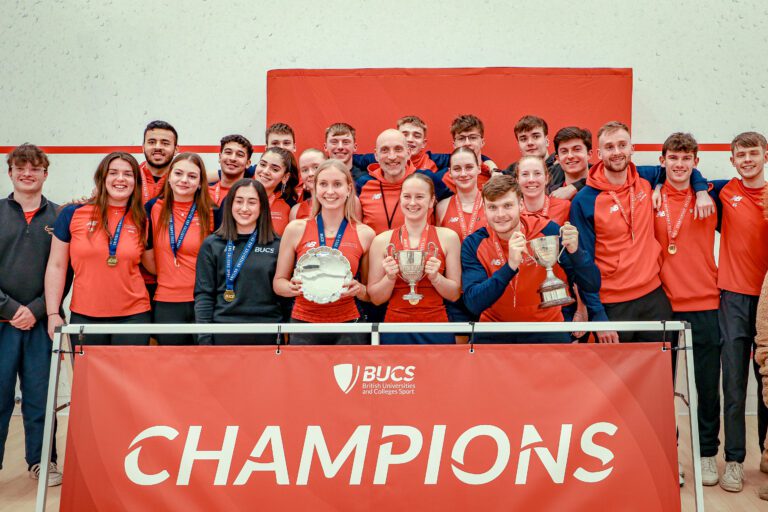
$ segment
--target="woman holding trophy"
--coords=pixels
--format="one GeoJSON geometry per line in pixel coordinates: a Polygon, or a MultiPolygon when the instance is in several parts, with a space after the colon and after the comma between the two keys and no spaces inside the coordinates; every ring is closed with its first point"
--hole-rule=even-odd
{"type": "MultiPolygon", "coordinates": [[[[421,174],[413,173],[404,180],[400,197],[400,207],[404,216],[404,225],[397,229],[386,231],[376,236],[371,245],[368,293],[373,304],[381,304],[389,301],[384,322],[446,322],[448,318],[443,299],[454,301],[459,299],[461,291],[460,237],[453,231],[447,228],[428,225],[428,215],[435,203],[434,186],[432,180],[421,174]]],[[[394,333],[381,335],[381,344],[454,344],[454,335],[450,333],[394,333]]]]}
{"type": "MultiPolygon", "coordinates": [[[[360,316],[354,299],[368,300],[366,286],[353,277],[360,272],[363,282],[367,274],[367,254],[375,234],[370,227],[359,222],[355,210],[356,195],[352,176],[340,160],[330,159],[321,163],[314,176],[313,204],[310,218],[290,221],[281,240],[280,255],[273,284],[274,290],[279,296],[296,298],[291,318],[292,323],[332,323],[355,322],[360,316]]],[[[291,335],[290,344],[366,344],[368,336],[362,333],[347,333],[339,335],[334,333],[299,333],[291,335]]]]}

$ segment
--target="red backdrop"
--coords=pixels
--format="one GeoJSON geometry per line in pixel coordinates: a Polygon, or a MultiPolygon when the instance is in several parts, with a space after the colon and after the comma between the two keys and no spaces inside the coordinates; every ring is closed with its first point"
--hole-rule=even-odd
{"type": "Polygon", "coordinates": [[[519,158],[513,131],[514,124],[522,115],[535,114],[547,120],[550,130],[550,150],[554,149],[552,139],[557,130],[565,126],[575,125],[590,128],[594,132],[608,120],[619,120],[631,125],[632,91],[632,70],[605,68],[578,69],[562,68],[457,68],[435,69],[413,68],[381,68],[334,70],[304,69],[272,70],[267,73],[267,123],[286,122],[295,129],[299,150],[309,147],[322,148],[325,128],[335,122],[348,122],[357,129],[358,152],[372,152],[376,136],[385,128],[394,127],[397,119],[405,115],[419,115],[428,125],[429,150],[440,152],[451,152],[450,123],[457,115],[473,113],[485,123],[486,146],[483,152],[502,167],[519,158]]]}

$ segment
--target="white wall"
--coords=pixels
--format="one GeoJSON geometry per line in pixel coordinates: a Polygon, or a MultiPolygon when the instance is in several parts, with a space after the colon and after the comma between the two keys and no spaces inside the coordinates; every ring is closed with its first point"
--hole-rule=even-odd
{"type": "MultiPolygon", "coordinates": [[[[620,0],[609,2],[422,1],[252,2],[233,0],[228,2],[200,1],[162,3],[150,0],[92,2],[80,0],[31,3],[2,0],[3,18],[0,25],[0,147],[29,141],[42,145],[139,145],[144,124],[155,118],[171,121],[179,130],[181,144],[215,144],[224,133],[243,132],[256,144],[263,143],[266,70],[276,68],[529,66],[578,67],[632,67],[635,73],[633,118],[635,143],[660,143],[671,131],[691,130],[701,142],[729,142],[736,133],[749,129],[766,130],[760,121],[768,118],[768,70],[763,64],[767,38],[763,23],[768,13],[766,3],[753,0],[725,3],[712,0],[675,2],[620,0]]],[[[99,155],[53,155],[47,195],[60,201],[86,193],[99,155]]],[[[711,178],[731,174],[726,154],[703,154],[701,167],[711,178]]],[[[656,154],[638,154],[636,162],[654,162],[656,154]]],[[[0,193],[10,192],[9,181],[1,180],[0,193]]],[[[215,168],[214,154],[205,161],[215,168]]]]}

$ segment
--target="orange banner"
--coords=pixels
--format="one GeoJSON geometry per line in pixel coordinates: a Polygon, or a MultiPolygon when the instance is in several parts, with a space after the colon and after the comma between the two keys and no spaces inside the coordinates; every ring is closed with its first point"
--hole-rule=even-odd
{"type": "Polygon", "coordinates": [[[284,121],[294,128],[299,150],[310,147],[323,148],[325,129],[334,122],[347,122],[356,128],[359,153],[373,152],[376,137],[384,128],[394,128],[398,118],[407,115],[418,115],[428,124],[428,149],[442,153],[452,151],[450,124],[457,115],[475,114],[484,122],[486,145],[482,152],[503,168],[520,157],[512,128],[521,116],[531,114],[541,117],[549,123],[550,151],[554,151],[553,137],[560,128],[573,125],[589,128],[593,134],[607,121],[619,120],[631,126],[632,102],[632,70],[625,68],[380,68],[376,69],[300,69],[272,70],[267,73],[267,124],[284,121]]]}
{"type": "Polygon", "coordinates": [[[472,354],[467,346],[285,347],[278,355],[273,347],[85,347],[75,372],[61,509],[67,511],[172,510],[186,511],[239,510],[456,510],[680,511],[670,356],[657,344],[629,344],[610,346],[563,345],[517,346],[477,346],[472,354]]]}

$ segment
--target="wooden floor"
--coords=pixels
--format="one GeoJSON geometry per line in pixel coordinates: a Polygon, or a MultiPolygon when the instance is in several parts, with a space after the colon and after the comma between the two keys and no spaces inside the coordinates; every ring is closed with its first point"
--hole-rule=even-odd
{"type": "MultiPolygon", "coordinates": [[[[11,420],[10,433],[6,446],[4,468],[0,473],[0,512],[20,512],[33,510],[37,489],[37,482],[28,478],[24,456],[22,421],[20,416],[13,416],[11,420]]],[[[768,485],[768,475],[759,471],[759,453],[754,449],[747,453],[745,464],[745,487],[741,493],[729,493],[716,486],[704,488],[705,504],[707,512],[768,512],[768,502],[758,499],[757,488],[762,485],[768,485]]],[[[684,486],[682,492],[682,511],[694,511],[693,471],[690,459],[688,420],[686,416],[681,416],[679,420],[680,432],[680,455],[689,485],[684,486]]],[[[62,467],[66,433],[68,422],[67,416],[60,416],[57,443],[62,448],[58,466],[62,467]]],[[[59,499],[61,487],[49,488],[47,511],[58,510],[59,499]]],[[[756,439],[756,418],[750,415],[747,419],[747,440],[756,439]]],[[[724,465],[720,456],[718,463],[721,473],[724,465]]]]}

